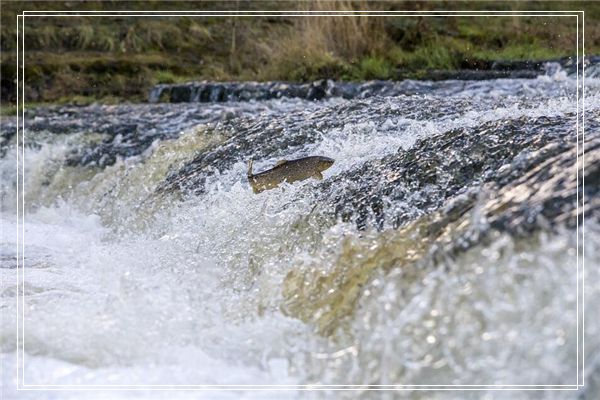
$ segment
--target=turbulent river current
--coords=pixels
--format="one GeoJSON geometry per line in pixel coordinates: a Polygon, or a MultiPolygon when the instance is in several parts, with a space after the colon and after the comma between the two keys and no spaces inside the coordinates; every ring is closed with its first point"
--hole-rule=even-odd
{"type": "Polygon", "coordinates": [[[311,385],[481,385],[489,398],[600,398],[600,321],[594,313],[600,308],[600,63],[586,65],[585,97],[582,77],[555,65],[534,79],[381,83],[364,84],[346,96],[337,96],[332,81],[319,86],[333,94],[315,100],[290,96],[228,98],[225,91],[212,100],[162,103],[49,107],[26,109],[19,136],[16,117],[3,118],[0,166],[2,191],[1,286],[3,384],[6,398],[17,398],[16,381],[44,390],[18,393],[19,398],[291,398],[393,398],[480,398],[481,392],[419,391],[386,392],[340,391],[254,391],[244,386],[216,391],[192,391],[199,385],[311,385]],[[278,160],[320,155],[336,160],[322,180],[310,179],[254,194],[245,175],[250,158],[257,172],[273,167],[278,160]],[[495,392],[493,385],[575,385],[585,379],[584,390],[495,392]],[[112,389],[102,392],[52,389],[112,389]],[[388,88],[366,93],[364,87],[388,88]],[[153,389],[191,389],[166,392],[153,389]]]}

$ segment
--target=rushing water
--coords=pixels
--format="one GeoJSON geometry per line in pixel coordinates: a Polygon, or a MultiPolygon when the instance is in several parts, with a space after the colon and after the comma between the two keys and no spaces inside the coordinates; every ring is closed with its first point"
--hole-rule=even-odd
{"type": "MultiPolygon", "coordinates": [[[[344,385],[569,385],[577,383],[577,252],[586,265],[585,392],[520,392],[521,398],[595,398],[600,395],[600,322],[590,314],[600,307],[598,199],[598,154],[600,91],[596,65],[590,65],[586,82],[586,160],[575,166],[576,80],[561,69],[534,79],[402,83],[408,93],[347,99],[333,97],[319,101],[285,98],[245,102],[156,104],[29,109],[25,114],[24,167],[24,271],[17,289],[16,145],[15,120],[5,120],[2,129],[2,212],[1,273],[3,382],[6,398],[16,397],[17,346],[23,346],[22,375],[27,385],[344,385]],[[320,154],[337,160],[322,181],[304,181],[254,195],[245,177],[247,160],[253,157],[256,171],[273,165],[278,159],[320,154]],[[585,250],[583,246],[583,216],[574,209],[576,168],[586,179],[585,250]],[[17,295],[22,296],[24,325],[17,344],[17,295]]],[[[333,392],[151,392],[147,388],[140,392],[20,392],[22,398],[240,398],[321,398],[333,392]]],[[[453,392],[401,392],[401,396],[420,398],[456,398],[453,392]]],[[[374,392],[336,392],[336,396],[372,398],[374,392]]],[[[488,392],[494,397],[505,397],[506,392],[488,392]]]]}

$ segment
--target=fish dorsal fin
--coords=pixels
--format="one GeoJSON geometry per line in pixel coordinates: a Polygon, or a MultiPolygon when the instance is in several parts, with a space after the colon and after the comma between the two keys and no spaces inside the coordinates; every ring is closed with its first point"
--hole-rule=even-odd
{"type": "Polygon", "coordinates": [[[248,166],[247,175],[249,177],[253,175],[253,161],[251,158],[248,162],[248,166]]]}
{"type": "Polygon", "coordinates": [[[287,160],[279,160],[276,164],[276,166],[279,166],[288,162],[287,160]]]}

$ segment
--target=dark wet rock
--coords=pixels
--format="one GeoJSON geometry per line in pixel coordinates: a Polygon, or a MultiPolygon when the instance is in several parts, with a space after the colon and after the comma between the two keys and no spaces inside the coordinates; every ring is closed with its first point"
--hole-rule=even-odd
{"type": "Polygon", "coordinates": [[[572,232],[585,213],[585,219],[600,222],[600,125],[597,111],[586,122],[586,140],[575,146],[575,116],[548,118],[522,118],[517,120],[486,124],[476,128],[455,130],[416,144],[413,148],[371,163],[320,185],[325,193],[314,198],[319,205],[325,204],[317,214],[343,210],[358,224],[389,228],[379,232],[369,228],[361,235],[348,235],[333,252],[327,266],[309,264],[303,269],[290,271],[284,281],[282,291],[284,300],[281,308],[284,313],[314,325],[318,332],[327,336],[333,334],[347,318],[352,317],[369,281],[375,276],[385,277],[393,270],[402,271],[402,280],[422,279],[420,272],[434,265],[444,265],[449,269],[460,254],[478,245],[486,246],[500,235],[507,234],[514,238],[531,239],[536,231],[555,231],[564,234],[565,228],[572,232]]]}
{"type": "Polygon", "coordinates": [[[224,83],[206,82],[193,82],[182,84],[163,84],[155,86],[151,91],[149,97],[149,102],[154,103],[167,100],[173,103],[178,102],[216,102],[262,100],[266,100],[285,97],[292,98],[299,98],[309,100],[319,100],[331,96],[330,89],[333,85],[331,80],[321,80],[305,84],[297,84],[278,82],[228,82],[224,83]]]}
{"type": "Polygon", "coordinates": [[[170,102],[174,103],[183,102],[187,102],[191,101],[192,88],[188,86],[173,86],[170,91],[170,102]]]}
{"type": "Polygon", "coordinates": [[[11,129],[4,129],[0,131],[0,157],[4,157],[5,154],[8,149],[8,145],[16,133],[16,126],[15,126],[11,129]]]}
{"type": "MultiPolygon", "coordinates": [[[[66,164],[71,166],[84,165],[93,165],[101,167],[114,164],[119,157],[126,158],[140,154],[155,140],[155,135],[141,135],[138,131],[138,124],[124,124],[122,125],[110,125],[99,130],[99,133],[105,134],[105,138],[103,142],[95,146],[73,152],[70,157],[66,160],[66,164]]],[[[160,135],[160,138],[165,138],[166,135],[160,135]]]]}
{"type": "Polygon", "coordinates": [[[437,265],[453,266],[450,261],[477,245],[487,245],[501,234],[507,234],[515,238],[534,238],[535,231],[551,231],[555,229],[563,234],[565,227],[573,232],[578,220],[581,224],[584,212],[586,220],[600,221],[600,201],[597,195],[600,188],[600,135],[595,124],[596,133],[589,135],[578,150],[573,139],[558,146],[551,142],[529,153],[525,161],[516,159],[506,165],[515,169],[515,174],[503,174],[504,181],[489,179],[484,182],[476,178],[474,182],[447,199],[438,207],[406,219],[400,227],[379,232],[368,231],[362,236],[352,236],[343,241],[334,256],[331,267],[324,272],[320,266],[308,267],[302,270],[291,270],[284,280],[282,312],[313,324],[322,335],[330,335],[355,311],[365,285],[375,276],[385,276],[394,269],[402,271],[402,279],[411,281],[426,266],[437,265]],[[513,175],[515,179],[505,179],[513,175]],[[585,179],[585,192],[582,186],[585,179]]]}
{"type": "MultiPolygon", "coordinates": [[[[108,105],[93,105],[84,107],[72,106],[54,106],[27,110],[25,114],[26,146],[34,146],[36,135],[42,132],[59,135],[71,135],[76,134],[101,136],[102,140],[77,147],[67,158],[66,164],[72,166],[78,165],[103,167],[114,164],[118,158],[127,158],[141,155],[156,141],[176,139],[185,130],[200,124],[217,123],[224,120],[252,115],[258,110],[272,114],[279,112],[263,107],[249,106],[247,110],[240,108],[233,110],[226,109],[220,106],[194,105],[186,104],[124,104],[116,106],[108,105]]],[[[0,131],[0,156],[4,153],[16,132],[16,118],[4,119],[0,131]]]]}
{"type": "Polygon", "coordinates": [[[348,99],[359,98],[366,98],[376,96],[396,96],[404,94],[423,93],[431,91],[430,85],[418,85],[407,83],[388,81],[371,81],[363,83],[337,82],[330,80],[321,80],[304,84],[272,82],[230,82],[219,84],[208,82],[202,82],[168,85],[156,85],[149,94],[149,102],[154,103],[164,101],[168,98],[170,102],[199,102],[203,103],[220,102],[257,101],[281,98],[297,98],[314,101],[337,97],[348,99]],[[419,90],[415,91],[415,86],[419,86],[419,90]]]}
{"type": "Polygon", "coordinates": [[[316,81],[311,84],[308,90],[307,95],[307,100],[320,100],[326,97],[327,93],[328,81],[324,80],[319,80],[321,81],[316,81]]]}
{"type": "MultiPolygon", "coordinates": [[[[514,159],[526,164],[526,153],[537,149],[557,139],[557,145],[572,132],[575,123],[566,117],[495,121],[474,128],[463,128],[417,143],[415,148],[381,160],[367,163],[359,170],[339,176],[324,184],[323,191],[330,190],[327,185],[336,186],[337,191],[324,201],[335,204],[337,215],[348,219],[350,215],[359,216],[358,226],[365,225],[371,214],[376,215],[379,226],[397,226],[408,217],[413,217],[434,208],[467,185],[494,179],[499,171],[505,174],[522,174],[516,168],[500,170],[514,159]],[[383,210],[388,210],[390,201],[396,203],[399,211],[383,225],[383,210]]],[[[479,112],[490,108],[489,99],[455,98],[451,104],[441,97],[402,96],[393,98],[377,97],[362,101],[355,100],[320,109],[315,112],[299,112],[281,115],[275,120],[269,117],[260,117],[222,122],[215,130],[229,139],[220,147],[203,151],[178,171],[173,171],[159,188],[160,192],[181,191],[185,194],[204,194],[207,179],[215,174],[227,172],[237,161],[276,159],[297,151],[297,157],[310,155],[310,146],[335,128],[341,128],[348,124],[379,124],[387,119],[405,118],[415,121],[447,118],[456,114],[456,110],[479,112]]]]}
{"type": "MultiPolygon", "coordinates": [[[[333,215],[346,221],[354,221],[360,230],[371,226],[380,229],[397,228],[448,205],[449,200],[474,190],[481,193],[484,187],[493,188],[491,196],[498,196],[516,185],[521,188],[524,201],[509,209],[500,209],[490,215],[490,222],[495,228],[518,234],[535,229],[541,218],[573,224],[575,220],[571,212],[574,207],[577,187],[574,168],[577,158],[574,138],[575,116],[565,117],[522,118],[514,120],[491,122],[478,127],[453,130],[436,137],[418,141],[413,147],[382,159],[369,162],[353,171],[342,174],[322,183],[318,192],[322,194],[315,200],[320,204],[325,204],[333,215]],[[552,183],[550,189],[543,185],[552,183]]],[[[593,133],[586,144],[586,198],[593,199],[598,190],[600,172],[597,165],[600,160],[599,137],[593,133]]],[[[587,127],[588,132],[598,132],[597,116],[590,115],[587,127]]],[[[597,204],[592,209],[597,212],[597,204]]]]}
{"type": "Polygon", "coordinates": [[[537,60],[509,61],[505,60],[499,61],[495,61],[490,64],[489,69],[493,71],[529,71],[546,72],[550,65],[557,65],[568,73],[575,72],[579,61],[579,67],[582,68],[583,62],[587,66],[600,63],[600,56],[586,56],[584,60],[580,55],[579,59],[575,56],[568,56],[559,59],[537,60]]]}
{"type": "MultiPolygon", "coordinates": [[[[429,71],[422,75],[421,79],[438,81],[439,80],[479,80],[502,79],[534,79],[541,75],[547,74],[551,75],[558,70],[563,70],[570,74],[576,73],[577,65],[577,57],[563,57],[565,58],[546,60],[535,60],[513,61],[504,60],[498,61],[472,60],[465,60],[460,69],[452,71],[448,70],[439,70],[429,71]]],[[[592,56],[588,56],[585,60],[586,65],[596,64],[600,61],[598,57],[592,56]]],[[[584,62],[583,59],[579,59],[579,67],[581,68],[584,62]]]]}
{"type": "MultiPolygon", "coordinates": [[[[326,204],[334,215],[346,221],[354,220],[360,230],[372,226],[380,229],[403,226],[419,217],[440,209],[452,198],[473,190],[482,191],[484,187],[494,187],[493,197],[529,176],[526,187],[535,187],[547,182],[554,182],[554,186],[541,192],[532,193],[531,203],[525,202],[515,213],[494,215],[493,222],[496,228],[517,233],[527,231],[537,222],[537,215],[551,220],[566,219],[570,209],[576,205],[571,195],[565,193],[563,186],[567,174],[575,175],[574,168],[576,157],[574,136],[575,116],[547,118],[526,118],[491,122],[478,127],[453,130],[436,137],[419,141],[411,148],[385,158],[367,163],[355,170],[335,177],[321,184],[318,204],[326,204]],[[556,175],[563,177],[557,181],[553,180],[556,175]]],[[[591,197],[598,189],[597,169],[593,165],[586,168],[587,198],[591,197]]],[[[586,160],[598,158],[597,135],[591,135],[586,145],[586,160]]],[[[591,115],[586,127],[589,132],[598,131],[598,124],[591,115]]],[[[575,195],[576,181],[572,179],[570,189],[575,195]]]]}
{"type": "Polygon", "coordinates": [[[459,219],[452,218],[447,209],[442,209],[434,219],[441,229],[447,229],[451,226],[462,226],[462,229],[457,229],[444,244],[437,249],[437,253],[446,256],[462,251],[493,238],[493,232],[504,232],[516,237],[529,237],[535,231],[567,228],[574,229],[584,216],[588,220],[600,221],[600,201],[597,195],[600,188],[600,180],[594,177],[600,175],[600,136],[596,134],[588,137],[578,150],[573,140],[564,146],[546,145],[539,150],[531,152],[528,167],[518,166],[523,174],[514,179],[502,182],[493,180],[480,186],[473,186],[466,192],[473,194],[463,206],[465,214],[459,219]]]}
{"type": "MultiPolygon", "coordinates": [[[[155,86],[151,91],[149,97],[149,103],[156,103],[165,101],[176,102],[194,102],[205,103],[259,101],[282,98],[296,98],[315,101],[331,98],[358,99],[363,99],[375,97],[390,97],[403,95],[426,94],[437,92],[445,92],[449,94],[455,94],[473,87],[477,87],[477,81],[490,79],[513,78],[535,78],[544,74],[544,71],[483,71],[468,70],[464,71],[432,71],[425,75],[425,80],[419,81],[413,80],[391,81],[377,80],[360,83],[344,82],[338,82],[331,80],[322,80],[304,84],[273,82],[230,82],[217,84],[212,82],[197,82],[168,85],[163,84],[155,86]],[[464,83],[455,84],[457,79],[464,83]]],[[[551,68],[549,73],[555,72],[551,68]]]]}
{"type": "Polygon", "coordinates": [[[436,81],[443,80],[479,80],[502,79],[534,79],[540,76],[540,71],[534,70],[484,70],[458,70],[454,71],[440,70],[433,70],[424,74],[423,79],[436,81]]]}
{"type": "Polygon", "coordinates": [[[550,62],[555,62],[566,65],[571,62],[571,56],[566,58],[557,60],[547,60],[537,61],[533,60],[513,61],[504,60],[496,61],[492,62],[489,69],[496,71],[543,71],[546,64],[550,62]]]}
{"type": "MultiPolygon", "coordinates": [[[[192,82],[180,84],[157,84],[151,91],[148,99],[150,103],[167,101],[174,102],[230,102],[254,100],[258,101],[285,97],[309,100],[319,100],[335,97],[341,97],[347,99],[427,93],[440,86],[427,84],[426,81],[439,81],[450,80],[475,81],[497,79],[533,79],[545,74],[552,74],[558,69],[563,69],[570,74],[575,73],[577,66],[576,57],[566,57],[558,60],[525,61],[506,61],[486,62],[477,60],[465,63],[466,68],[455,71],[429,71],[422,75],[419,81],[401,81],[406,76],[414,76],[413,71],[406,75],[401,69],[396,73],[398,81],[371,81],[358,83],[329,80],[320,80],[308,83],[258,82],[192,82]]],[[[599,57],[585,57],[586,65],[600,63],[599,57]]],[[[583,64],[583,59],[579,59],[579,66],[583,64]]]]}
{"type": "Polygon", "coordinates": [[[317,116],[323,111],[309,117],[308,114],[299,113],[282,117],[284,124],[274,124],[267,118],[247,121],[237,120],[220,125],[219,132],[232,137],[217,148],[202,152],[180,169],[171,173],[163,184],[158,188],[158,192],[170,192],[175,190],[187,193],[199,194],[204,193],[205,185],[207,178],[219,172],[224,172],[239,160],[259,159],[279,155],[283,155],[292,148],[301,146],[316,142],[322,135],[316,123],[306,125],[306,118],[312,118],[318,120],[317,116]]]}
{"type": "Polygon", "coordinates": [[[426,102],[422,98],[414,97],[385,98],[381,97],[363,101],[346,102],[329,107],[322,107],[317,111],[292,113],[280,115],[276,121],[269,117],[250,118],[245,120],[240,119],[223,122],[215,129],[229,139],[217,148],[203,151],[178,171],[173,171],[159,188],[159,192],[181,191],[186,194],[204,194],[207,179],[215,174],[225,172],[231,168],[234,163],[251,159],[258,160],[283,157],[296,150],[303,151],[298,157],[310,155],[310,146],[335,128],[341,129],[348,124],[379,124],[387,118],[395,118],[399,116],[416,120],[424,120],[434,118],[441,118],[454,112],[457,106],[463,106],[464,110],[486,106],[486,102],[475,102],[469,99],[458,99],[451,106],[441,98],[428,98],[426,102]]]}
{"type": "Polygon", "coordinates": [[[405,86],[391,81],[377,81],[362,83],[336,82],[332,80],[321,80],[304,84],[275,82],[230,82],[217,84],[212,82],[197,82],[167,85],[163,84],[155,86],[151,91],[149,97],[149,102],[154,103],[163,101],[167,99],[171,102],[231,102],[255,100],[259,101],[280,98],[297,98],[314,101],[335,97],[340,97],[348,99],[358,97],[363,98],[375,96],[393,96],[407,93],[405,86]]]}

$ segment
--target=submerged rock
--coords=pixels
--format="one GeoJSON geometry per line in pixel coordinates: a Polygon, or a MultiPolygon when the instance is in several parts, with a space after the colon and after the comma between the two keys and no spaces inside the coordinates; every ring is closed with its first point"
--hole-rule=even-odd
{"type": "Polygon", "coordinates": [[[371,99],[367,102],[352,102],[320,108],[316,111],[302,111],[279,115],[276,122],[270,116],[248,119],[239,119],[223,122],[216,129],[230,138],[219,147],[201,152],[180,169],[172,172],[158,190],[160,192],[180,191],[187,194],[204,194],[207,179],[218,173],[227,171],[236,163],[241,161],[245,165],[250,158],[257,160],[272,158],[281,159],[295,150],[304,151],[299,156],[309,155],[309,147],[337,128],[342,129],[346,124],[371,123],[378,123],[384,118],[402,115],[406,117],[425,118],[449,112],[441,103],[440,99],[432,99],[425,105],[421,99],[414,97],[402,97],[401,101],[383,98],[371,99]]]}
{"type": "MultiPolygon", "coordinates": [[[[286,107],[276,104],[247,104],[234,108],[225,107],[219,104],[209,105],[169,104],[137,104],[74,106],[53,106],[27,109],[25,115],[25,146],[35,146],[37,136],[43,133],[54,135],[72,135],[79,134],[84,137],[80,145],[70,153],[66,160],[67,166],[89,166],[102,168],[112,165],[118,160],[143,155],[155,142],[176,139],[185,131],[200,125],[210,125],[250,116],[260,113],[271,116],[281,113],[286,107]],[[91,136],[95,140],[87,140],[91,136]]],[[[6,151],[15,135],[17,123],[16,118],[7,118],[0,127],[0,157],[6,151]]]]}
{"type": "MultiPolygon", "coordinates": [[[[150,91],[148,102],[153,103],[168,101],[172,103],[187,102],[216,102],[262,100],[274,99],[284,97],[311,100],[320,100],[331,95],[331,91],[336,84],[330,80],[321,80],[308,83],[298,84],[279,82],[194,82],[182,84],[158,84],[150,91]]],[[[349,98],[350,93],[340,93],[337,87],[339,94],[349,98]]],[[[344,87],[349,85],[340,85],[344,87]]]]}
{"type": "Polygon", "coordinates": [[[597,112],[586,121],[587,140],[575,146],[575,118],[526,118],[487,124],[477,128],[450,131],[437,138],[421,141],[410,149],[374,162],[322,184],[324,195],[317,197],[317,202],[343,219],[355,221],[361,230],[373,225],[381,231],[369,229],[361,236],[347,236],[330,256],[330,269],[315,265],[291,271],[285,279],[283,287],[284,303],[281,307],[285,313],[311,323],[324,335],[332,334],[348,316],[353,314],[363,286],[376,274],[385,274],[394,269],[402,269],[406,280],[425,260],[452,258],[476,245],[486,243],[500,233],[507,233],[514,237],[528,237],[536,230],[573,229],[582,218],[600,221],[600,139],[597,112]]]}
{"type": "MultiPolygon", "coordinates": [[[[148,99],[149,103],[166,102],[176,103],[183,102],[236,102],[253,100],[258,101],[281,98],[298,98],[308,100],[319,100],[335,97],[341,97],[346,99],[365,98],[377,96],[395,96],[416,93],[428,93],[432,86],[426,83],[403,82],[398,80],[378,80],[359,83],[322,79],[313,82],[305,83],[270,82],[191,82],[180,84],[158,84],[150,91],[148,99]]],[[[553,73],[556,69],[563,69],[569,73],[574,73],[577,66],[576,57],[566,57],[562,59],[534,61],[513,61],[479,62],[472,68],[455,71],[427,71],[420,79],[424,81],[457,80],[528,79],[534,79],[541,75],[553,73]]],[[[588,64],[599,63],[598,57],[588,57],[584,60],[588,64]]],[[[404,73],[402,70],[396,72],[397,78],[402,78],[404,73]]],[[[414,71],[408,75],[414,75],[414,71]]]]}
{"type": "MultiPolygon", "coordinates": [[[[400,150],[396,154],[364,164],[358,169],[335,177],[323,183],[318,200],[319,204],[328,204],[335,215],[345,221],[354,220],[361,230],[369,224],[378,228],[401,226],[417,217],[436,210],[449,198],[486,183],[494,183],[499,189],[513,182],[537,165],[575,146],[575,115],[569,118],[561,117],[522,118],[514,120],[494,121],[477,127],[452,130],[437,137],[420,140],[409,150],[400,150]]],[[[588,125],[592,133],[597,125],[590,117],[588,125]]]]}

